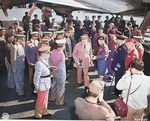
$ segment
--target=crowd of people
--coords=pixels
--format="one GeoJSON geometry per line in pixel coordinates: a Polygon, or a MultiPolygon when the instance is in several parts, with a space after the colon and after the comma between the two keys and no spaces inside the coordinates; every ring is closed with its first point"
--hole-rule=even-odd
{"type": "Polygon", "coordinates": [[[35,17],[31,22],[26,11],[26,14],[23,18],[24,27],[19,26],[18,21],[14,21],[12,26],[10,26],[6,32],[4,27],[0,27],[0,57],[1,55],[0,63],[1,68],[6,64],[8,76],[7,85],[10,89],[16,88],[17,95],[23,96],[24,77],[25,57],[28,64],[29,72],[29,82],[35,94],[37,92],[37,97],[35,107],[35,119],[50,116],[47,111],[47,107],[48,101],[54,101],[56,98],[56,105],[67,105],[64,101],[65,91],[65,82],[69,77],[68,70],[71,70],[74,66],[74,62],[77,69],[77,84],[83,87],[82,74],[83,72],[85,90],[89,94],[85,99],[81,98],[77,98],[75,101],[76,113],[79,119],[96,120],[114,120],[115,114],[111,108],[103,99],[104,83],[106,75],[108,75],[109,75],[110,81],[113,76],[115,77],[115,95],[118,96],[122,93],[124,100],[126,100],[126,92],[129,86],[131,75],[133,78],[131,92],[135,94],[130,96],[128,106],[128,116],[121,118],[127,120],[142,117],[144,110],[147,106],[147,97],[150,93],[150,85],[148,81],[149,78],[143,74],[144,63],[142,62],[142,58],[144,51],[141,41],[142,37],[141,33],[132,17],[130,21],[126,24],[122,15],[120,16],[112,17],[110,20],[107,15],[105,22],[101,21],[101,16],[96,17],[99,19],[95,20],[96,16],[92,16],[92,20],[90,21],[88,16],[85,16],[85,19],[82,23],[77,16],[75,21],[72,15],[69,19],[63,18],[62,22],[58,25],[53,17],[51,24],[48,20],[45,23],[45,31],[42,31],[40,22],[36,13],[34,16],[35,17]],[[90,71],[95,71],[97,68],[98,74],[97,79],[94,79],[90,84],[88,73],[90,71]],[[146,91],[144,95],[142,95],[142,91],[146,91]],[[106,74],[106,70],[108,67],[108,73],[106,74]],[[29,41],[27,38],[29,35],[29,41]],[[141,100],[141,94],[143,97],[141,100]]]}

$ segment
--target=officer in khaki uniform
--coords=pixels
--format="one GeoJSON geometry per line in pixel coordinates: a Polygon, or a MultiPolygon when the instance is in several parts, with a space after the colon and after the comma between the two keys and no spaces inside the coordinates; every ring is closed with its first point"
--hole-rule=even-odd
{"type": "Polygon", "coordinates": [[[23,39],[26,37],[23,35],[16,35],[17,40],[15,45],[10,48],[11,53],[11,57],[12,71],[13,69],[15,83],[16,91],[18,94],[20,96],[24,94],[23,90],[24,82],[24,74],[25,62],[24,64],[25,58],[25,54],[23,46],[22,47],[23,39]]]}
{"type": "Polygon", "coordinates": [[[32,37],[30,41],[26,43],[25,48],[25,53],[26,57],[29,67],[29,78],[30,84],[33,84],[33,80],[34,66],[36,62],[37,58],[37,55],[36,55],[38,48],[38,42],[37,38],[38,36],[38,32],[32,32],[31,35],[32,37]]]}

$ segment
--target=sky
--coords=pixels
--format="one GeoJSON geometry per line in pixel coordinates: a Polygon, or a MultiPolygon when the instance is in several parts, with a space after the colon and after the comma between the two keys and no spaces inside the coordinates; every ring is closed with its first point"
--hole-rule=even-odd
{"type": "MultiPolygon", "coordinates": [[[[14,19],[12,18],[15,18],[20,21],[21,21],[23,16],[24,16],[26,11],[28,12],[31,10],[27,8],[23,8],[17,9],[19,8],[14,8],[10,10],[8,8],[8,15],[10,16],[6,17],[5,17],[1,9],[0,10],[0,20],[5,21],[10,21],[14,19]]],[[[110,16],[108,17],[111,18],[113,16],[109,14],[104,14],[93,13],[89,13],[82,11],[75,11],[73,12],[72,13],[72,14],[74,17],[75,20],[77,15],[79,19],[79,20],[83,21],[85,17],[85,16],[89,16],[89,19],[92,20],[92,15],[95,15],[96,17],[97,20],[97,16],[100,15],[101,15],[101,20],[104,21],[106,16],[106,15],[110,16]]],[[[34,14],[37,14],[38,16],[38,20],[39,18],[41,22],[41,18],[42,14],[40,9],[36,8],[33,13],[31,17],[32,20],[34,18],[34,14]]],[[[52,17],[50,17],[50,22],[52,18],[56,18],[55,19],[56,22],[60,22],[62,21],[62,17],[57,15],[56,14],[53,10],[52,15],[52,17]]],[[[143,20],[143,18],[137,17],[133,17],[136,22],[136,24],[140,25],[143,20]]],[[[127,21],[129,21],[131,16],[124,16],[124,19],[127,21]]]]}

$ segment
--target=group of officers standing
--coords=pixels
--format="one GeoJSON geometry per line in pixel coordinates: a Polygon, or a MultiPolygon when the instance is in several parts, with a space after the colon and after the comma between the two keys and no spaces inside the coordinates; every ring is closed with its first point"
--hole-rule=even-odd
{"type": "MultiPolygon", "coordinates": [[[[105,71],[108,66],[108,71],[111,76],[115,74],[115,81],[116,85],[118,81],[123,75],[125,71],[129,69],[129,65],[134,58],[138,58],[142,60],[144,50],[142,47],[140,42],[142,38],[139,31],[132,32],[132,22],[127,23],[127,28],[125,28],[125,24],[122,15],[120,19],[116,17],[111,20],[106,15],[105,25],[103,26],[101,19],[100,21],[101,16],[98,16],[98,20],[95,20],[95,16],[92,16],[92,21],[89,20],[87,16],[85,20],[82,22],[78,20],[74,20],[73,16],[65,21],[65,17],[60,24],[60,26],[55,23],[55,18],[50,25],[51,26],[46,26],[46,31],[42,32],[40,22],[38,19],[38,15],[35,15],[35,19],[32,22],[32,30],[29,41],[27,41],[25,36],[25,32],[22,27],[20,27],[17,21],[14,21],[13,25],[8,28],[5,34],[5,28],[1,27],[0,30],[0,40],[1,54],[2,60],[5,59],[5,64],[7,68],[8,75],[8,79],[7,84],[8,88],[16,88],[16,93],[20,96],[24,95],[23,89],[24,83],[25,56],[27,61],[29,69],[29,81],[32,87],[34,87],[34,92],[38,95],[35,108],[35,118],[40,118],[48,115],[47,110],[47,102],[48,100],[52,101],[56,99],[56,105],[65,105],[64,101],[65,87],[65,81],[67,77],[69,79],[68,70],[72,69],[75,61],[77,69],[77,81],[79,85],[82,85],[82,70],[84,74],[84,81],[85,89],[88,89],[89,83],[88,71],[92,68],[97,68],[98,72],[98,78],[104,81],[105,71]],[[51,77],[53,77],[53,82],[51,86],[51,83],[51,77]],[[49,92],[50,86],[51,90],[49,94],[49,92]],[[134,33],[134,36],[131,34],[134,33]],[[49,72],[52,71],[52,74],[49,72]]],[[[115,93],[118,95],[121,93],[116,89],[115,93]]]]}

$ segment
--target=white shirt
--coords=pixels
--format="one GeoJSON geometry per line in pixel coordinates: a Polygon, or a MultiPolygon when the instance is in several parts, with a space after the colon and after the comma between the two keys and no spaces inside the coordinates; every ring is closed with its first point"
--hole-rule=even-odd
{"type": "Polygon", "coordinates": [[[38,40],[32,40],[31,38],[32,43],[28,43],[29,46],[33,47],[37,47],[38,45],[38,40]]]}
{"type": "MultiPolygon", "coordinates": [[[[136,74],[132,75],[132,82],[130,92],[129,99],[128,97],[128,102],[127,104],[131,107],[138,110],[140,109],[144,109],[146,108],[148,104],[147,97],[150,93],[150,78],[149,76],[145,76],[142,72],[140,75],[136,74]],[[133,94],[130,93],[134,92],[133,94]],[[140,87],[138,86],[141,85],[140,87]]],[[[116,86],[117,89],[119,90],[123,90],[122,93],[123,100],[126,104],[127,95],[131,79],[131,74],[129,69],[124,76],[119,80],[116,86]]]]}

